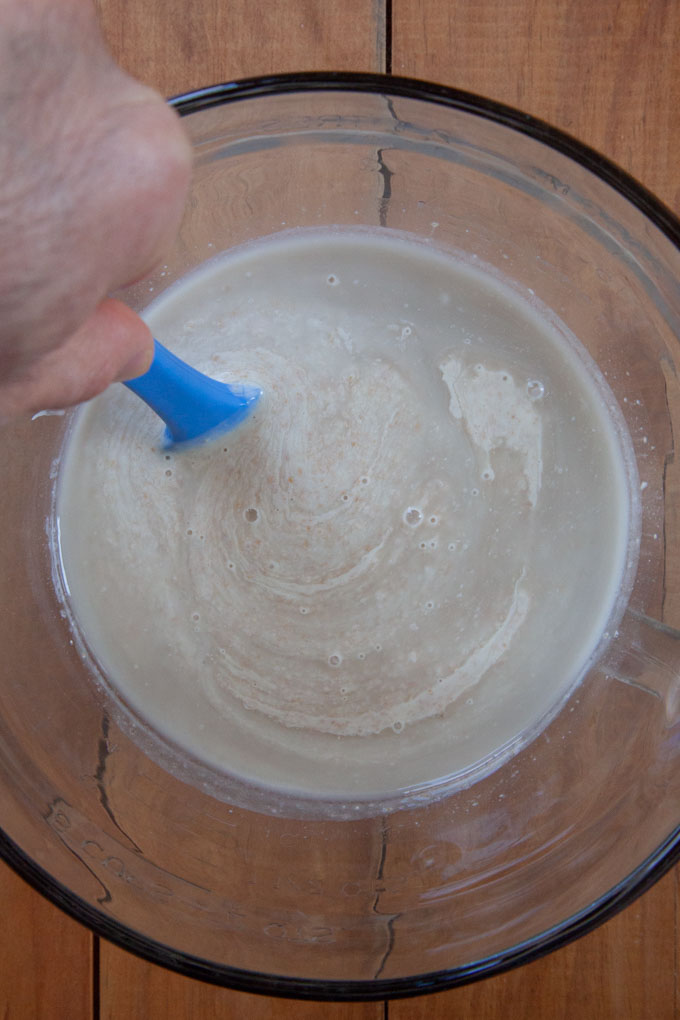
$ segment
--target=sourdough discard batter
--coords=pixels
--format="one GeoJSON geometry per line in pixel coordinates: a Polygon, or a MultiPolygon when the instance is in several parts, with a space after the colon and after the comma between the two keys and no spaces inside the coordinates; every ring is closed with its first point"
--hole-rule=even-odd
{"type": "Polygon", "coordinates": [[[530,730],[559,705],[584,670],[615,605],[631,548],[627,443],[604,382],[573,339],[490,274],[396,234],[341,231],[289,233],[227,254],[165,293],[145,315],[156,335],[201,370],[226,381],[259,383],[265,394],[250,422],[216,442],[188,451],[164,451],[156,417],[124,388],[116,386],[84,408],[67,446],[58,499],[62,558],[77,624],[108,681],[157,730],[213,766],[274,787],[342,797],[386,793],[469,770],[530,730]]]}

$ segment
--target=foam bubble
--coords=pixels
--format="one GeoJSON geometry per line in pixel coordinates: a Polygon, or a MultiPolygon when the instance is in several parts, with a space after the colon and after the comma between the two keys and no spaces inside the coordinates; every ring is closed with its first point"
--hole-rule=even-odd
{"type": "Polygon", "coordinates": [[[423,521],[423,511],[416,507],[412,506],[406,509],[403,516],[405,523],[412,527],[416,527],[423,521]]]}

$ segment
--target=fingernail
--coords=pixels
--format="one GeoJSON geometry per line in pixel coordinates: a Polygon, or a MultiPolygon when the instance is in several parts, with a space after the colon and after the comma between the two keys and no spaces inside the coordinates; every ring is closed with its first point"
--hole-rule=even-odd
{"type": "Polygon", "coordinates": [[[153,356],[153,347],[137,353],[129,360],[119,372],[116,377],[116,381],[121,382],[136,378],[144,374],[149,370],[153,356]]]}

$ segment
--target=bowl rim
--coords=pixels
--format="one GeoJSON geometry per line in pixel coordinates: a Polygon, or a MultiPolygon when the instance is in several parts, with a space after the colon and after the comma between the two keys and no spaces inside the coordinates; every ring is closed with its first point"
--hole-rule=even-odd
{"type": "MultiPolygon", "coordinates": [[[[130,928],[91,906],[54,878],[0,828],[0,858],[40,894],[96,934],[152,963],[198,980],[236,990],[284,998],[323,1001],[371,1001],[411,997],[444,990],[490,977],[537,959],[586,934],[629,905],[680,861],[680,823],[654,852],[609,891],[572,916],[509,949],[460,967],[391,979],[341,980],[274,975],[215,963],[168,946],[130,928]]],[[[321,71],[267,75],[230,81],[175,96],[168,101],[181,117],[217,106],[258,97],[300,92],[356,92],[420,100],[487,119],[545,144],[586,168],[629,201],[680,250],[680,220],[662,201],[621,167],[586,144],[542,120],[504,104],[466,91],[417,79],[383,74],[321,71]]]]}
{"type": "Polygon", "coordinates": [[[420,79],[379,73],[340,71],[311,71],[267,75],[237,79],[173,96],[167,102],[178,111],[180,117],[226,103],[262,96],[301,92],[349,91],[421,100],[478,116],[490,120],[526,135],[569,157],[590,171],[630,201],[676,245],[680,248],[680,217],[648,188],[614,161],[578,138],[540,118],[498,101],[464,90],[420,79]]]}
{"type": "Polygon", "coordinates": [[[651,856],[607,893],[570,918],[509,949],[460,967],[391,979],[384,978],[352,980],[303,978],[269,974],[215,963],[168,946],[136,931],[95,909],[51,876],[0,829],[0,858],[41,895],[96,935],[145,960],[190,978],[234,990],[274,997],[318,1001],[376,1001],[414,997],[447,990],[498,975],[547,955],[592,931],[624,909],[665,875],[680,859],[680,824],[651,856]]]}

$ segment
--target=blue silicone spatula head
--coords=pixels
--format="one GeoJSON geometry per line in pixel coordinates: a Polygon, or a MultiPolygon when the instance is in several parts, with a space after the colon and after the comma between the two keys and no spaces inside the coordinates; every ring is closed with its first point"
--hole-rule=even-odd
{"type": "Polygon", "coordinates": [[[257,386],[231,385],[217,381],[199,372],[174,355],[155,339],[155,352],[151,366],[144,375],[128,381],[124,384],[147,403],[166,424],[166,438],[169,445],[197,443],[234,428],[248,416],[263,393],[257,386]]]}

